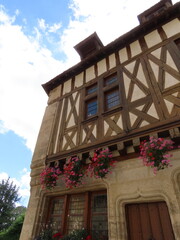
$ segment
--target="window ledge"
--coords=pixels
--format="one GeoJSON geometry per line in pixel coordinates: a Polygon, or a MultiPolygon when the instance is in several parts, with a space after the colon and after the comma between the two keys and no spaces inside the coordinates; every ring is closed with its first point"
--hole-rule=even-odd
{"type": "Polygon", "coordinates": [[[112,109],[108,110],[101,114],[104,116],[117,112],[122,110],[124,108],[121,106],[117,106],[119,107],[116,107],[112,109]]]}
{"type": "Polygon", "coordinates": [[[98,116],[96,115],[93,116],[88,118],[82,121],[82,123],[87,123],[98,119],[98,116]]]}

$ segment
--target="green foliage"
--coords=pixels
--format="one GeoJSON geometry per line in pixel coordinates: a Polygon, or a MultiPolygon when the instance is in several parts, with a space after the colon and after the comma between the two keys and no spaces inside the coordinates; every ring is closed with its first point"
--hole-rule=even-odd
{"type": "Polygon", "coordinates": [[[80,240],[84,239],[83,240],[87,238],[88,234],[88,233],[85,229],[81,229],[79,230],[75,230],[71,233],[70,234],[65,236],[60,239],[62,240],[80,240]]]}
{"type": "Polygon", "coordinates": [[[14,220],[12,211],[13,211],[15,207],[15,203],[19,201],[20,199],[20,197],[18,195],[18,191],[19,189],[12,183],[14,182],[10,182],[9,178],[6,180],[2,180],[0,183],[0,231],[7,229],[12,223],[14,220]]]}
{"type": "Polygon", "coordinates": [[[23,214],[25,214],[26,210],[26,207],[22,206],[17,206],[17,207],[13,209],[12,213],[12,217],[13,221],[18,217],[23,214]]]}
{"type": "Polygon", "coordinates": [[[22,227],[24,219],[24,215],[26,214],[23,214],[18,217],[17,218],[8,229],[1,232],[0,235],[0,240],[19,240],[22,227]]]}
{"type": "Polygon", "coordinates": [[[39,240],[53,240],[52,235],[53,235],[52,230],[53,229],[49,226],[48,226],[46,227],[44,228],[46,229],[43,229],[39,236],[35,239],[39,240]]]}

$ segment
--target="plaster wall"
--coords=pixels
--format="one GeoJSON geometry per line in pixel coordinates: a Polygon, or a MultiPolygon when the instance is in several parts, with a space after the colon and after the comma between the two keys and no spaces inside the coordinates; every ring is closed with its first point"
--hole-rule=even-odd
{"type": "Polygon", "coordinates": [[[167,37],[171,37],[174,36],[174,35],[179,33],[180,25],[180,23],[179,18],[178,20],[177,18],[173,20],[162,26],[167,36],[167,37]]]}

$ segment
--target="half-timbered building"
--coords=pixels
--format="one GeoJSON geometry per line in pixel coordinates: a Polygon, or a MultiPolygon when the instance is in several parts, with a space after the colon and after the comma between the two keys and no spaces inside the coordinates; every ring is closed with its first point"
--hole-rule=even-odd
{"type": "Polygon", "coordinates": [[[167,240],[180,239],[180,151],[177,147],[180,139],[180,21],[180,3],[172,4],[171,0],[163,0],[138,16],[140,24],[132,30],[105,46],[103,44],[95,32],[74,47],[80,56],[81,61],[43,85],[43,87],[49,98],[40,130],[31,165],[31,194],[20,240],[31,240],[38,236],[42,225],[48,222],[57,223],[53,230],[65,234],[76,228],[87,228],[93,235],[93,231],[97,233],[100,239],[106,240],[149,239],[167,240]],[[99,148],[109,148],[116,162],[111,174],[109,174],[104,178],[86,178],[85,183],[79,187],[67,189],[60,178],[54,189],[49,191],[41,189],[39,173],[47,166],[62,168],[68,158],[75,156],[87,160],[99,148]],[[174,146],[171,159],[172,167],[166,168],[154,174],[151,168],[144,166],[139,158],[139,146],[142,141],[148,140],[151,136],[173,140],[174,146]]]}

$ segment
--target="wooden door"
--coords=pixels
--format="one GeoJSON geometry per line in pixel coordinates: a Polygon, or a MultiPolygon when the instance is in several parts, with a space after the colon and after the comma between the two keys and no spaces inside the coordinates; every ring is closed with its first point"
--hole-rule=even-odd
{"type": "Polygon", "coordinates": [[[127,230],[128,232],[128,240],[175,240],[174,236],[167,206],[165,202],[156,202],[152,203],[146,203],[128,204],[125,209],[126,211],[127,230]]]}

